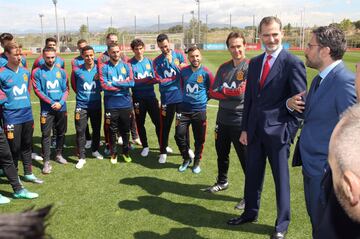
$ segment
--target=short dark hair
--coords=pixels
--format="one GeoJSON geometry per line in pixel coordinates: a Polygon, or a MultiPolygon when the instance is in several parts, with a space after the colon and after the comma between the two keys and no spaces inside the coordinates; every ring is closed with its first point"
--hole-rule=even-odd
{"type": "Polygon", "coordinates": [[[268,17],[264,17],[260,22],[258,32],[261,33],[262,26],[264,25],[268,25],[274,22],[278,23],[280,27],[280,30],[282,30],[282,23],[280,19],[278,17],[274,16],[266,16],[268,17]]]}
{"type": "Polygon", "coordinates": [[[244,36],[243,33],[239,32],[230,32],[226,40],[226,44],[228,48],[229,46],[229,42],[231,38],[241,38],[243,40],[243,44],[246,44],[246,41],[244,36]]]}
{"type": "Polygon", "coordinates": [[[0,232],[3,238],[51,238],[51,235],[45,234],[48,223],[47,224],[47,219],[49,219],[49,214],[52,206],[51,205],[35,210],[30,209],[20,213],[4,214],[0,215],[0,232]]]}
{"type": "Polygon", "coordinates": [[[163,33],[161,35],[160,33],[157,37],[157,42],[159,43],[164,41],[165,40],[169,41],[169,39],[167,35],[163,33]]]}
{"type": "Polygon", "coordinates": [[[106,39],[108,39],[112,36],[117,36],[117,34],[115,33],[109,33],[106,35],[106,39]]]}
{"type": "Polygon", "coordinates": [[[188,54],[196,50],[199,50],[200,52],[200,48],[196,45],[193,45],[189,47],[186,51],[187,55],[188,54]]]}
{"type": "Polygon", "coordinates": [[[81,54],[83,54],[83,52],[90,50],[94,51],[94,49],[89,45],[86,46],[81,49],[81,54]]]}
{"type": "Polygon", "coordinates": [[[77,46],[83,43],[87,43],[88,42],[84,39],[79,39],[77,42],[77,46]]]}
{"type": "Polygon", "coordinates": [[[48,52],[55,52],[56,54],[56,49],[52,47],[47,47],[43,48],[43,52],[42,50],[43,53],[48,52]]]}
{"type": "Polygon", "coordinates": [[[12,41],[14,38],[12,34],[8,33],[2,33],[0,36],[0,40],[1,44],[4,44],[4,41],[12,41]]]}
{"type": "Polygon", "coordinates": [[[117,47],[119,47],[119,44],[117,43],[111,43],[112,44],[109,44],[107,49],[108,49],[109,52],[110,48],[117,47]]]}
{"type": "Polygon", "coordinates": [[[346,41],[344,32],[338,28],[337,28],[333,26],[321,26],[323,27],[319,27],[311,32],[315,35],[316,39],[320,46],[325,47],[329,47],[330,49],[330,55],[333,60],[337,60],[342,59],[344,54],[345,54],[347,47],[347,43],[346,41]]]}
{"type": "Polygon", "coordinates": [[[141,46],[145,47],[145,46],[144,42],[140,39],[134,39],[131,43],[130,45],[132,50],[133,49],[136,47],[141,46]]]}
{"type": "Polygon", "coordinates": [[[19,45],[17,43],[13,42],[11,42],[7,43],[4,47],[4,52],[6,52],[10,54],[13,49],[19,49],[19,45]]]}
{"type": "Polygon", "coordinates": [[[46,38],[45,43],[46,46],[49,42],[55,42],[57,45],[57,39],[53,37],[48,37],[50,38],[46,38]]]}

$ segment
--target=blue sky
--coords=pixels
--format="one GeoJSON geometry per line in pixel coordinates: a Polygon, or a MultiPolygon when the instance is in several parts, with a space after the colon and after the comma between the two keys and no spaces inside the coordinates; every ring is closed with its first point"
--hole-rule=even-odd
{"type": "MultiPolygon", "coordinates": [[[[201,19],[204,23],[207,14],[209,23],[219,23],[228,24],[230,13],[232,17],[232,26],[239,26],[252,25],[254,14],[256,25],[263,16],[276,15],[281,18],[284,24],[290,23],[295,26],[300,24],[301,12],[305,12],[305,25],[309,26],[318,25],[327,25],[333,22],[338,22],[347,17],[352,21],[360,20],[360,0],[284,0],[276,1],[254,0],[249,1],[237,0],[200,0],[201,19]]],[[[137,24],[143,26],[157,24],[157,16],[160,15],[161,23],[180,22],[183,14],[187,23],[191,17],[190,11],[195,10],[197,15],[197,5],[195,0],[123,0],[59,0],[57,5],[59,22],[59,28],[63,30],[63,18],[65,17],[67,30],[78,30],[81,24],[86,24],[86,17],[89,17],[89,28],[109,27],[111,15],[115,27],[133,26],[135,14],[137,18],[137,24]]],[[[0,0],[0,32],[21,32],[29,30],[41,30],[39,13],[43,13],[44,32],[55,32],[55,20],[54,5],[52,0],[0,0]]]]}

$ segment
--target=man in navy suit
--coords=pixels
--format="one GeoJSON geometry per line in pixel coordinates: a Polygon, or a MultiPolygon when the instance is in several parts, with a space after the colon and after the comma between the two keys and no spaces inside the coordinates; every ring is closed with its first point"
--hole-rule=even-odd
{"type": "Polygon", "coordinates": [[[283,49],[281,44],[283,36],[281,20],[276,17],[266,17],[261,20],[259,28],[259,36],[265,48],[265,53],[251,59],[248,72],[248,81],[245,93],[245,99],[244,112],[240,142],[248,147],[248,152],[245,182],[245,198],[246,204],[244,213],[240,216],[229,220],[228,225],[237,225],[257,220],[260,204],[260,199],[265,171],[266,159],[268,157],[272,171],[276,189],[277,217],[275,225],[275,231],[270,238],[285,238],[290,220],[290,191],[288,161],[290,145],[298,129],[299,122],[296,116],[297,112],[287,107],[286,103],[291,97],[300,93],[304,94],[306,90],[306,79],[305,66],[299,59],[283,49]]]}
{"type": "MultiPolygon", "coordinates": [[[[309,90],[303,115],[304,119],[304,125],[298,142],[299,146],[298,152],[302,162],[304,189],[306,205],[314,232],[316,226],[319,222],[319,213],[318,209],[321,189],[321,181],[328,167],[328,152],[330,137],[335,126],[338,122],[341,114],[350,106],[356,103],[355,89],[354,84],[355,78],[354,74],[347,70],[341,60],[346,50],[346,42],[344,33],[340,30],[334,27],[319,27],[312,32],[312,36],[305,50],[306,65],[311,68],[317,69],[319,73],[314,79],[309,90]]],[[[289,100],[289,107],[295,109],[301,100],[299,96],[295,96],[289,100]]]]}

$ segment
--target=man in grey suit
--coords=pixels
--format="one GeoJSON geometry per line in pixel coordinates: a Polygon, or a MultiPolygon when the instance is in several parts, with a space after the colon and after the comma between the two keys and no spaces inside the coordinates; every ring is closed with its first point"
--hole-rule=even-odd
{"type": "MultiPolygon", "coordinates": [[[[342,60],[344,54],[346,50],[346,42],[344,33],[340,30],[334,27],[328,27],[320,27],[313,30],[311,38],[305,50],[306,66],[319,70],[319,74],[314,79],[309,90],[303,115],[304,119],[304,125],[298,143],[299,149],[296,156],[301,158],[302,162],[304,189],[307,210],[310,217],[314,233],[315,228],[319,221],[319,201],[321,197],[321,181],[325,173],[329,168],[327,159],[330,137],[335,126],[338,122],[342,113],[350,106],[356,102],[354,83],[355,75],[346,69],[342,60]]],[[[288,107],[302,113],[304,103],[300,95],[297,95],[288,100],[288,107]]]]}

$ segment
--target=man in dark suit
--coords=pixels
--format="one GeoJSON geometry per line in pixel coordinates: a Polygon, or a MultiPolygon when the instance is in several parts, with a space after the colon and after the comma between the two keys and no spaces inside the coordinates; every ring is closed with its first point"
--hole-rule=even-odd
{"type": "Polygon", "coordinates": [[[287,108],[286,101],[299,93],[304,94],[306,90],[306,76],[304,64],[299,59],[283,49],[281,44],[283,36],[281,20],[276,17],[266,17],[261,20],[259,28],[259,35],[266,52],[250,60],[248,74],[248,81],[246,89],[243,121],[240,142],[248,147],[248,155],[245,182],[245,198],[246,204],[244,213],[239,217],[228,220],[228,225],[237,225],[257,220],[260,204],[260,199],[265,171],[266,159],[268,157],[272,171],[276,189],[277,215],[275,231],[270,238],[284,238],[290,221],[290,193],[288,160],[290,145],[298,129],[299,123],[294,110],[287,108]]]}
{"type": "Polygon", "coordinates": [[[322,193],[324,194],[321,198],[319,206],[321,213],[319,216],[319,223],[314,231],[314,239],[339,239],[343,238],[350,239],[360,239],[360,163],[359,165],[360,150],[359,146],[360,142],[360,103],[348,109],[344,114],[339,122],[336,126],[332,134],[329,145],[329,155],[328,159],[331,170],[328,170],[322,182],[322,193]]]}
{"type": "MultiPolygon", "coordinates": [[[[298,152],[301,157],[303,173],[304,189],[307,210],[310,217],[312,226],[314,230],[319,221],[318,205],[320,197],[321,187],[321,181],[328,167],[328,152],[330,137],[335,126],[338,122],[341,114],[350,106],[356,102],[354,83],[355,78],[354,74],[347,70],[341,60],[346,50],[346,42],[344,33],[340,30],[334,27],[320,27],[312,31],[312,36],[305,50],[306,66],[319,70],[319,74],[314,78],[307,97],[304,114],[304,125],[298,142],[299,148],[298,152]]],[[[289,107],[295,107],[299,101],[299,96],[294,96],[289,102],[289,107]]]]}

